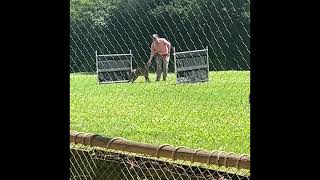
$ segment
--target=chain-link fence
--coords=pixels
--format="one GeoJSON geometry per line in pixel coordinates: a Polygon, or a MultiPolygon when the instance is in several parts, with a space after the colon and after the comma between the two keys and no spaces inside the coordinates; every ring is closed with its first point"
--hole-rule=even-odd
{"type": "Polygon", "coordinates": [[[122,137],[130,140],[157,145],[168,143],[176,147],[185,146],[194,149],[200,148],[245,154],[250,154],[250,105],[249,101],[250,87],[250,0],[70,0],[70,126],[72,130],[87,132],[104,135],[110,137],[122,137]],[[158,34],[160,39],[153,38],[153,34],[158,34]]]}
{"type": "Polygon", "coordinates": [[[250,161],[248,156],[240,156],[234,153],[215,151],[210,153],[204,150],[192,150],[185,147],[181,147],[175,148],[168,145],[164,145],[157,147],[149,144],[145,144],[129,141],[120,138],[106,138],[99,136],[90,134],[78,133],[73,132],[70,138],[72,144],[70,144],[71,179],[100,179],[121,180],[126,179],[130,180],[137,179],[170,179],[175,180],[179,179],[202,180],[220,180],[249,179],[250,175],[250,161]]]}
{"type": "MultiPolygon", "coordinates": [[[[151,39],[151,35],[155,33],[171,42],[172,46],[176,47],[176,51],[186,51],[209,48],[210,64],[210,70],[250,70],[250,0],[81,0],[71,0],[71,32],[70,36],[71,40],[71,63],[70,68],[72,72],[95,72],[95,56],[94,52],[97,50],[99,54],[127,54],[131,49],[133,56],[133,60],[134,66],[140,65],[147,62],[150,53],[151,39]]],[[[174,65],[170,62],[169,69],[170,72],[174,72],[174,65]]]]}

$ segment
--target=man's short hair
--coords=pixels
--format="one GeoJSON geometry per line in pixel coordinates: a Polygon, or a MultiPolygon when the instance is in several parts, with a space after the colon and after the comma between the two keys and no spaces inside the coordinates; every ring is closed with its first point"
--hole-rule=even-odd
{"type": "Polygon", "coordinates": [[[159,38],[159,35],[157,34],[153,34],[152,37],[153,39],[158,38],[159,38]]]}

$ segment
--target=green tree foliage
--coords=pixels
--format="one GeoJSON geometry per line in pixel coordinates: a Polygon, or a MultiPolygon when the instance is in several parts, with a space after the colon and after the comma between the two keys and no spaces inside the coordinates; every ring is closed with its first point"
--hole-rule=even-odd
{"type": "MultiPolygon", "coordinates": [[[[134,66],[145,63],[149,55],[151,41],[150,36],[153,33],[157,33],[161,36],[169,39],[177,51],[201,49],[209,46],[210,66],[212,70],[248,70],[250,66],[250,3],[248,0],[70,0],[70,17],[71,21],[70,28],[71,32],[70,36],[71,68],[71,72],[86,71],[95,71],[95,58],[94,51],[97,49],[99,54],[114,53],[128,53],[130,49],[134,55],[134,66]]],[[[172,63],[170,69],[173,70],[172,63]]]]}

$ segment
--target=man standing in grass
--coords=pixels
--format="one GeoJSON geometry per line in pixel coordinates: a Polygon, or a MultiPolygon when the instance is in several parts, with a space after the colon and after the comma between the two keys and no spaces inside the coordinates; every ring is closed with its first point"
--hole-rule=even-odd
{"type": "Polygon", "coordinates": [[[157,66],[156,73],[157,74],[156,81],[159,81],[161,77],[162,72],[163,74],[163,80],[166,81],[166,79],[168,72],[168,67],[170,56],[171,43],[167,40],[164,38],[160,38],[157,34],[153,34],[152,37],[153,41],[151,45],[151,50],[150,57],[147,63],[149,66],[151,63],[151,61],[153,57],[155,57],[157,66]]]}

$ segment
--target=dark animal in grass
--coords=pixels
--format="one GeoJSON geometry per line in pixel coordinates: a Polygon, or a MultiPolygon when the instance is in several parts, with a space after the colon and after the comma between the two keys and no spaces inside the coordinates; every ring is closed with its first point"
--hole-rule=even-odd
{"type": "Polygon", "coordinates": [[[150,82],[149,77],[149,65],[145,64],[143,68],[142,67],[138,67],[138,68],[132,70],[130,74],[129,81],[127,82],[131,82],[133,83],[139,76],[143,76],[145,77],[145,81],[148,82],[150,82]]]}

